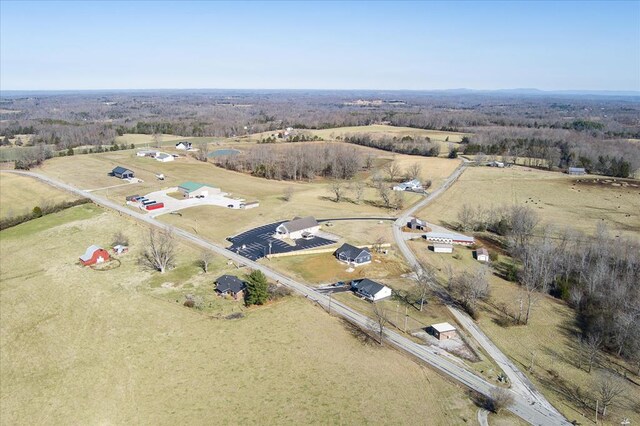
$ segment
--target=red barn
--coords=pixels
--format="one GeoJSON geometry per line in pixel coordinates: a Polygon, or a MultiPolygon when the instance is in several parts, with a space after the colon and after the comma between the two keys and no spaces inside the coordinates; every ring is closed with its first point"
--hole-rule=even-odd
{"type": "Polygon", "coordinates": [[[109,255],[107,251],[95,245],[91,245],[86,251],[80,258],[81,263],[85,266],[92,265],[98,263],[102,263],[109,260],[109,255]]]}

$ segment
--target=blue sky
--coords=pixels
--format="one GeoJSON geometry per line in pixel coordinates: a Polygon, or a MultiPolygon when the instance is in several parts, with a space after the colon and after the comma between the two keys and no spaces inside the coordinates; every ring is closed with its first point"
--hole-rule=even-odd
{"type": "Polygon", "coordinates": [[[516,88],[537,88],[545,90],[640,90],[640,1],[614,2],[351,2],[128,2],[24,2],[0,0],[0,89],[5,90],[31,90],[194,88],[387,89],[420,90],[458,88],[487,89],[516,88]]]}

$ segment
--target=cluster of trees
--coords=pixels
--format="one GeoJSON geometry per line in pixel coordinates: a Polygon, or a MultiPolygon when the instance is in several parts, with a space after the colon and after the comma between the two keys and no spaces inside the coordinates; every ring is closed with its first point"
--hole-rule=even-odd
{"type": "Polygon", "coordinates": [[[440,153],[440,146],[437,142],[433,144],[428,137],[420,138],[414,138],[407,136],[401,138],[384,136],[380,138],[375,138],[367,134],[358,134],[356,135],[345,135],[344,140],[345,142],[379,149],[387,151],[411,155],[418,155],[432,157],[437,157],[440,153]]]}
{"type": "Polygon", "coordinates": [[[288,180],[310,180],[319,176],[340,179],[351,179],[363,166],[365,157],[362,152],[344,146],[327,144],[315,145],[307,146],[280,146],[275,149],[271,147],[259,146],[254,149],[248,150],[241,155],[219,157],[215,159],[215,164],[223,168],[250,173],[257,176],[269,179],[288,180]]]}
{"type": "Polygon", "coordinates": [[[21,150],[15,162],[15,169],[28,170],[33,167],[39,166],[46,160],[53,157],[54,153],[50,146],[41,144],[24,150],[21,150]]]}
{"type": "Polygon", "coordinates": [[[304,133],[297,134],[293,136],[289,136],[285,138],[281,132],[276,136],[271,136],[266,138],[262,138],[258,143],[263,143],[261,144],[270,143],[274,143],[278,142],[283,139],[287,142],[298,142],[321,141],[325,140],[317,135],[312,135],[304,133]]]}

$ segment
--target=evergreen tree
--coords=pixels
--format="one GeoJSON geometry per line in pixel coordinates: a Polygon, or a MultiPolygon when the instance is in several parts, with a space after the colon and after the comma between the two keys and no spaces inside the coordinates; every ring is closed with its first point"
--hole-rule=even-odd
{"type": "Polygon", "coordinates": [[[268,300],[268,284],[266,276],[260,270],[256,270],[247,276],[247,287],[245,293],[245,302],[248,306],[256,304],[257,305],[262,305],[268,300]]]}

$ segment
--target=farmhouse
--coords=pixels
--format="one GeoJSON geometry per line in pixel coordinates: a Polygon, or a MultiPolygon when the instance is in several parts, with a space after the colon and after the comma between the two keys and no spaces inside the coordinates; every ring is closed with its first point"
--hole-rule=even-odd
{"type": "Polygon", "coordinates": [[[391,296],[392,292],[391,288],[366,278],[359,280],[355,280],[351,282],[351,288],[357,295],[361,296],[367,300],[374,302],[391,296]]]}
{"type": "Polygon", "coordinates": [[[450,324],[445,322],[446,323],[440,323],[431,325],[431,328],[435,337],[439,340],[446,340],[456,336],[456,328],[450,324]]]}
{"type": "Polygon", "coordinates": [[[242,299],[244,295],[244,291],[246,287],[246,283],[242,281],[236,277],[231,275],[223,275],[215,280],[216,288],[216,292],[222,295],[230,294],[234,299],[242,299]]]}
{"type": "Polygon", "coordinates": [[[126,179],[133,178],[134,176],[134,172],[130,170],[120,166],[118,166],[113,169],[111,173],[112,175],[121,179],[126,179]]]}
{"type": "Polygon", "coordinates": [[[276,229],[275,238],[283,238],[298,239],[312,235],[320,229],[320,226],[314,217],[310,216],[302,218],[297,217],[290,221],[280,224],[276,229]]]}
{"type": "Polygon", "coordinates": [[[346,243],[339,247],[334,254],[338,260],[348,263],[354,264],[354,266],[357,266],[370,263],[371,261],[371,254],[368,248],[358,248],[352,245],[346,243]]]}
{"type": "Polygon", "coordinates": [[[179,150],[188,150],[192,149],[192,143],[187,141],[181,141],[175,145],[175,148],[179,150]]]}
{"type": "Polygon", "coordinates": [[[167,162],[174,161],[174,156],[166,153],[160,153],[162,152],[155,154],[155,159],[158,161],[163,162],[167,162]]]}
{"type": "Polygon", "coordinates": [[[504,168],[505,165],[504,162],[495,161],[491,161],[488,165],[489,167],[493,167],[504,168]]]}
{"type": "Polygon", "coordinates": [[[424,236],[427,241],[434,243],[455,244],[468,246],[474,244],[475,241],[473,237],[468,237],[460,234],[448,233],[431,232],[427,232],[424,236]]]}
{"type": "Polygon", "coordinates": [[[413,230],[417,230],[426,231],[428,227],[427,226],[426,222],[423,221],[416,218],[412,218],[407,224],[408,228],[412,229],[413,230]]]}
{"type": "Polygon", "coordinates": [[[586,173],[586,172],[585,168],[574,167],[570,167],[568,170],[568,174],[573,175],[585,175],[586,173]]]}
{"type": "Polygon", "coordinates": [[[149,157],[153,158],[156,156],[157,152],[158,151],[148,150],[141,150],[136,153],[136,155],[139,157],[149,157]]]}
{"type": "Polygon", "coordinates": [[[476,259],[481,262],[488,262],[489,260],[489,254],[487,249],[483,247],[482,248],[478,248],[476,251],[476,259]]]}
{"type": "Polygon", "coordinates": [[[414,180],[407,181],[397,185],[393,187],[394,192],[395,191],[418,191],[422,189],[422,185],[420,181],[416,179],[412,179],[414,180]]]}
{"type": "Polygon", "coordinates": [[[79,259],[81,263],[85,266],[102,263],[109,260],[109,256],[108,252],[100,247],[95,245],[91,245],[79,259]]]}
{"type": "Polygon", "coordinates": [[[449,244],[438,243],[434,243],[433,246],[433,251],[436,253],[452,253],[453,251],[453,245],[449,244]]]}
{"type": "Polygon", "coordinates": [[[215,188],[204,184],[189,181],[182,184],[178,187],[179,192],[183,194],[184,198],[207,197],[221,192],[219,188],[215,188]]]}

